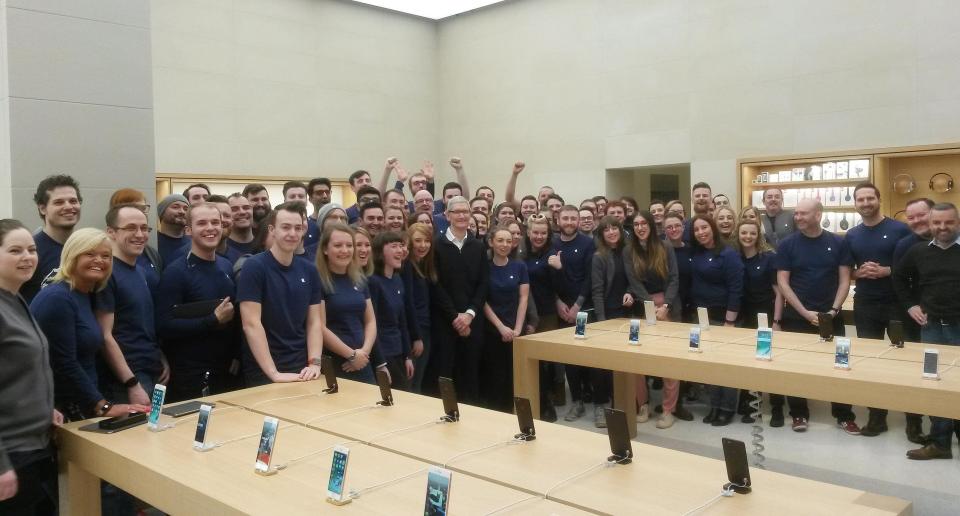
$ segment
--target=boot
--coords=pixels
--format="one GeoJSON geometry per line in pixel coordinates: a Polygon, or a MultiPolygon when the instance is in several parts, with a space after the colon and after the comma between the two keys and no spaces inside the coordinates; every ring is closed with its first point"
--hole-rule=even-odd
{"type": "Polygon", "coordinates": [[[870,437],[876,436],[888,430],[885,416],[877,411],[871,410],[869,413],[869,418],[868,423],[865,427],[861,428],[860,435],[870,437]]]}

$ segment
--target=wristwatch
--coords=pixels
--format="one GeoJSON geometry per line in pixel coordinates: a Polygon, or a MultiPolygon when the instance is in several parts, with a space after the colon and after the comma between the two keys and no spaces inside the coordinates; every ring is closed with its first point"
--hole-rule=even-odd
{"type": "Polygon", "coordinates": [[[133,387],[139,384],[139,382],[136,376],[133,376],[123,382],[123,386],[128,389],[133,387]]]}
{"type": "Polygon", "coordinates": [[[351,356],[347,358],[348,363],[349,362],[352,362],[356,359],[357,355],[357,354],[356,350],[354,350],[351,356]]]}
{"type": "Polygon", "coordinates": [[[773,322],[775,324],[780,324],[782,323],[782,319],[774,319],[773,322]]]}
{"type": "Polygon", "coordinates": [[[320,357],[317,357],[309,359],[308,364],[309,365],[322,366],[322,360],[320,357]]]}

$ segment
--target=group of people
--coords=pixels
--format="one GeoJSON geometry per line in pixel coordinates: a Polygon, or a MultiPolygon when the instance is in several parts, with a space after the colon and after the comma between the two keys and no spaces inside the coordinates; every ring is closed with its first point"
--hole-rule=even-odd
{"type": "MultiPolygon", "coordinates": [[[[198,183],[157,203],[157,247],[151,246],[151,206],[143,192],[126,188],[114,192],[102,228],[78,228],[83,201],[79,184],[68,175],[49,176],[39,184],[34,198],[43,227],[34,232],[12,218],[0,221],[0,421],[0,514],[56,502],[56,463],[49,430],[61,422],[147,410],[154,385],[166,384],[168,400],[175,401],[273,382],[309,381],[320,377],[321,356],[332,355],[340,376],[370,382],[383,370],[396,388],[436,395],[438,376],[453,378],[463,401],[505,411],[512,410],[512,341],[521,335],[575,325],[578,311],[591,311],[595,320],[634,316],[647,300],[654,303],[657,320],[694,321],[698,307],[707,309],[711,324],[756,328],[760,312],[769,315],[774,330],[815,333],[823,312],[831,314],[836,336],[844,332],[840,309],[855,279],[854,320],[859,337],[882,338],[891,319],[905,322],[908,340],[960,345],[960,305],[952,294],[960,285],[960,231],[956,206],[917,198],[906,205],[907,225],[881,214],[879,189],[867,182],[855,187],[855,206],[864,221],[841,237],[821,227],[822,207],[816,199],[802,199],[792,211],[784,208],[780,189],[765,190],[762,206],[734,211],[726,195],[714,195],[706,182],[693,185],[690,216],[681,202],[652,200],[644,210],[634,199],[596,196],[571,205],[547,185],[518,199],[515,186],[526,165],[515,163],[501,202],[490,186],[479,186],[471,197],[462,160],[449,160],[457,179],[443,185],[435,199],[434,166],[428,162],[411,175],[392,157],[375,187],[370,172],[359,170],[348,178],[357,203],[347,207],[332,202],[332,182],[325,178],[287,182],[276,207],[263,184],[252,184],[229,196],[212,195],[209,187],[198,183]]],[[[603,408],[611,399],[611,372],[578,366],[541,363],[541,418],[555,421],[569,385],[568,422],[584,416],[591,402],[596,426],[604,426],[603,408]]],[[[704,387],[666,378],[637,381],[638,421],[645,422],[658,412],[656,427],[664,429],[694,416],[682,405],[704,387]],[[661,404],[650,409],[650,384],[663,391],[661,404]]],[[[933,416],[930,435],[922,434],[921,415],[907,414],[907,438],[924,446],[907,453],[913,459],[950,458],[955,421],[933,416]]],[[[724,386],[705,386],[709,410],[702,422],[717,426],[729,425],[737,413],[751,423],[748,393],[724,386]]],[[[772,427],[783,426],[786,401],[793,431],[805,431],[810,417],[806,399],[769,393],[772,427]]],[[[870,408],[868,424],[858,427],[851,406],[834,402],[831,412],[846,433],[873,436],[887,430],[886,410],[870,408]]]]}

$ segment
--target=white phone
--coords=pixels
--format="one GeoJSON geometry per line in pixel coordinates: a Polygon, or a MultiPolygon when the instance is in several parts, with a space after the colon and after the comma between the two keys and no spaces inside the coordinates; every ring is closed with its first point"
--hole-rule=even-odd
{"type": "Polygon", "coordinates": [[[698,324],[701,329],[705,331],[709,329],[709,317],[708,313],[707,308],[703,307],[699,307],[697,310],[698,320],[698,324]]]}
{"type": "Polygon", "coordinates": [[[350,451],[347,447],[340,445],[336,445],[333,450],[332,462],[327,489],[327,497],[329,502],[336,504],[343,504],[349,502],[351,499],[345,490],[346,482],[346,477],[350,451]]]}
{"type": "Polygon", "coordinates": [[[448,514],[452,472],[450,470],[436,466],[430,466],[428,474],[428,479],[424,511],[424,516],[444,516],[448,514]]]}
{"type": "Polygon", "coordinates": [[[275,445],[279,422],[277,418],[265,416],[256,458],[255,471],[260,474],[266,475],[271,473],[270,466],[275,445]]]}
{"type": "Polygon", "coordinates": [[[939,352],[937,349],[924,349],[923,373],[922,378],[938,380],[939,376],[938,368],[939,352]]]}
{"type": "Polygon", "coordinates": [[[653,301],[644,301],[644,308],[646,323],[649,325],[656,325],[656,309],[655,305],[653,301]]]}
{"type": "Polygon", "coordinates": [[[158,383],[153,390],[151,402],[151,410],[148,419],[148,427],[152,430],[157,430],[159,427],[159,422],[161,413],[165,398],[166,386],[158,383]]]}
{"type": "Polygon", "coordinates": [[[757,314],[758,326],[760,328],[766,328],[770,327],[768,323],[768,315],[765,313],[759,313],[757,314]]]}
{"type": "Polygon", "coordinates": [[[835,350],[835,363],[834,367],[839,369],[848,370],[850,369],[850,362],[851,340],[845,337],[837,337],[835,343],[836,343],[835,350]]]}
{"type": "Polygon", "coordinates": [[[689,352],[702,352],[700,346],[701,328],[698,326],[691,326],[689,334],[689,352]]]}
{"type": "Polygon", "coordinates": [[[202,450],[206,449],[206,434],[209,427],[212,408],[210,405],[204,404],[200,408],[193,446],[196,450],[202,450]]]}

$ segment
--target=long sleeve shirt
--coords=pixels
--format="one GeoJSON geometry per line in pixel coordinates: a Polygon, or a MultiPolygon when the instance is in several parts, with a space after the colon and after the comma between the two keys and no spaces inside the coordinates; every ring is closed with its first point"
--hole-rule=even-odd
{"type": "Polygon", "coordinates": [[[720,307],[733,312],[739,312],[743,288],[743,264],[738,253],[729,247],[724,247],[719,253],[709,250],[695,251],[692,257],[692,301],[695,306],[711,308],[720,307]]]}

